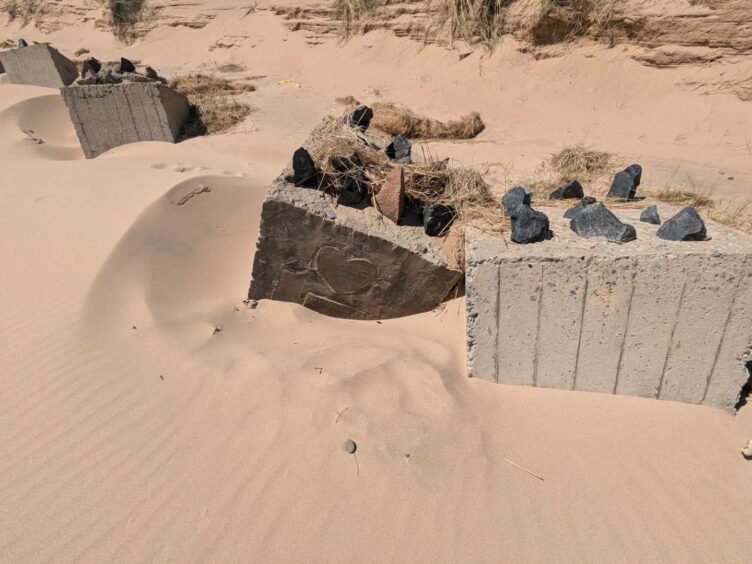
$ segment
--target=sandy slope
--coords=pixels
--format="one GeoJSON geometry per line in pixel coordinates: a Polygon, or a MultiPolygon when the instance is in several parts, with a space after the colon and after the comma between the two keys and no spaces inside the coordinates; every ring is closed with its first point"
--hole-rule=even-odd
{"type": "MultiPolygon", "coordinates": [[[[748,561],[752,467],[737,452],[752,435],[752,412],[745,408],[736,417],[708,408],[622,397],[497,386],[464,378],[463,304],[460,299],[433,313],[380,323],[332,320],[291,304],[264,302],[251,311],[244,304],[264,190],[311,127],[341,94],[390,97],[441,116],[481,108],[490,127],[476,143],[433,147],[469,162],[497,161],[528,170],[553,149],[572,140],[590,140],[607,149],[654,163],[653,178],[677,165],[711,178],[721,166],[737,178],[718,189],[741,196],[752,169],[744,144],[752,107],[729,95],[703,96],[673,87],[683,71],[646,69],[617,51],[579,51],[564,58],[535,62],[509,50],[490,60],[474,54],[460,65],[453,54],[374,33],[345,45],[311,46],[264,10],[242,18],[239,4],[230,2],[205,29],[163,28],[123,52],[174,71],[234,60],[258,78],[254,115],[234,133],[172,146],[154,142],[119,148],[93,161],[83,160],[60,101],[50,89],[0,85],[0,367],[0,561],[287,561],[292,562],[479,561],[748,561]],[[237,48],[207,50],[219,37],[247,35],[237,48]],[[341,449],[347,437],[359,443],[356,458],[341,449]],[[281,78],[296,80],[300,89],[277,85],[281,78]],[[508,462],[512,461],[543,477],[541,481],[508,462]],[[188,196],[204,185],[211,191],[188,196]]],[[[119,51],[110,38],[85,26],[53,33],[63,48],[74,50],[90,38],[106,59],[119,51]]]]}

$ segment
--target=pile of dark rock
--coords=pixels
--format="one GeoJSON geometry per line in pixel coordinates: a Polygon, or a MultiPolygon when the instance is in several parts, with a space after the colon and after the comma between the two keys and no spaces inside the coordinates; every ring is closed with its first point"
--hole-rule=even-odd
{"type": "Polygon", "coordinates": [[[112,65],[104,65],[94,57],[90,57],[84,60],[82,67],[81,76],[76,82],[77,85],[117,84],[125,82],[159,82],[166,85],[166,80],[158,75],[158,73],[150,66],[145,67],[144,73],[139,73],[136,68],[133,62],[125,58],[121,58],[119,63],[112,65]]]}
{"type": "MultiPolygon", "coordinates": [[[[585,196],[582,185],[575,179],[558,188],[549,195],[549,200],[579,199],[578,203],[565,212],[564,217],[570,220],[570,228],[578,235],[586,238],[601,237],[613,242],[626,243],[635,240],[637,236],[634,226],[624,223],[603,203],[590,196],[585,196]]],[[[547,216],[531,207],[532,193],[522,187],[514,187],[501,200],[502,207],[511,220],[511,239],[513,243],[526,244],[544,241],[553,237],[547,216]]],[[[659,238],[672,241],[701,241],[707,238],[704,222],[694,208],[686,207],[662,224],[656,205],[650,205],[641,212],[640,221],[660,226],[656,233],[659,238]]],[[[641,181],[642,169],[640,165],[633,164],[616,174],[606,198],[618,201],[633,201],[638,199],[636,193],[641,181]]]]}
{"type": "Polygon", "coordinates": [[[426,235],[433,236],[445,235],[458,214],[454,206],[439,204],[425,204],[405,194],[403,165],[412,165],[411,142],[402,135],[396,135],[390,141],[369,135],[367,131],[373,116],[373,110],[362,104],[345,118],[346,124],[353,129],[361,142],[372,149],[383,151],[394,165],[380,188],[376,191],[363,173],[364,165],[356,153],[346,157],[338,157],[330,162],[336,173],[328,176],[316,164],[308,150],[302,147],[294,152],[292,162],[293,174],[291,180],[295,186],[321,190],[336,198],[338,205],[359,208],[374,206],[388,219],[398,225],[404,219],[405,223],[416,222],[422,225],[426,235]]]}

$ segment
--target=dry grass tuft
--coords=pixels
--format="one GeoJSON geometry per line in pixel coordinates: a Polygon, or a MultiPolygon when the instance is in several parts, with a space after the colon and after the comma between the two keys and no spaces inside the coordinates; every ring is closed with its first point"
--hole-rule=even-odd
{"type": "MultiPolygon", "coordinates": [[[[491,195],[483,173],[473,169],[449,166],[448,160],[437,160],[429,155],[424,155],[424,161],[404,166],[405,178],[405,192],[408,199],[426,204],[442,204],[454,206],[460,221],[491,231],[500,232],[503,220],[498,204],[491,195]]],[[[380,188],[394,164],[372,138],[344,124],[342,119],[332,117],[328,119],[312,142],[311,154],[323,173],[327,183],[334,186],[339,185],[344,175],[360,171],[376,191],[380,188]],[[337,164],[343,160],[349,161],[352,165],[349,171],[343,173],[337,164]]]]}
{"type": "Polygon", "coordinates": [[[471,44],[482,43],[490,49],[496,47],[506,31],[506,20],[507,10],[514,0],[441,0],[435,19],[435,32],[448,34],[450,42],[459,39],[471,44]]]}
{"type": "Polygon", "coordinates": [[[252,92],[256,89],[253,84],[235,82],[225,79],[203,74],[190,74],[177,77],[170,82],[170,87],[183,94],[187,97],[192,107],[192,114],[183,132],[184,138],[220,133],[229,129],[241,121],[251,113],[251,107],[247,104],[237,100],[235,96],[248,92],[252,92]]]}
{"type": "Polygon", "coordinates": [[[31,22],[34,16],[43,9],[44,0],[3,0],[0,3],[0,12],[7,13],[10,21],[20,20],[25,25],[31,22]]]}
{"type": "Polygon", "coordinates": [[[365,21],[388,2],[388,0],[334,0],[332,4],[336,19],[341,20],[341,32],[344,37],[349,37],[359,32],[362,28],[365,21]]]}
{"type": "Polygon", "coordinates": [[[110,21],[115,35],[121,40],[125,42],[131,42],[144,33],[143,27],[145,22],[154,16],[154,11],[150,8],[147,0],[106,0],[106,5],[109,12],[110,21]]]}
{"type": "MultiPolygon", "coordinates": [[[[417,115],[409,109],[389,102],[377,102],[371,105],[374,115],[370,127],[386,134],[393,136],[399,134],[411,139],[470,139],[475,137],[485,129],[485,125],[477,111],[455,120],[444,122],[417,115]]],[[[337,102],[344,105],[350,109],[354,109],[360,103],[352,96],[336,98],[337,102]]]]}
{"type": "Polygon", "coordinates": [[[588,179],[601,175],[609,170],[613,156],[609,153],[592,149],[581,144],[564,148],[550,156],[548,160],[551,168],[560,175],[562,179],[572,180],[581,178],[588,179]]]}

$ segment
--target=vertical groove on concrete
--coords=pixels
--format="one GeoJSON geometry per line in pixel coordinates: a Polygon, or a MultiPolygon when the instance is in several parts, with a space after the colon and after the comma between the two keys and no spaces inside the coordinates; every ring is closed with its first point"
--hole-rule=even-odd
{"type": "Polygon", "coordinates": [[[732,312],[734,311],[742,280],[743,280],[746,265],[749,259],[749,256],[745,256],[740,273],[737,279],[733,297],[730,305],[728,311],[722,332],[721,338],[719,340],[714,356],[713,363],[707,375],[705,388],[702,399],[700,403],[704,403],[706,399],[712,376],[714,374],[722,346],[726,337],[726,333],[732,316],[732,312]]]}
{"type": "Polygon", "coordinates": [[[589,278],[587,274],[592,259],[588,259],[586,266],[586,274],[583,295],[580,316],[580,327],[575,357],[575,363],[571,390],[576,390],[577,376],[579,364],[580,353],[584,324],[588,290],[589,282],[589,278]]]}
{"type": "Polygon", "coordinates": [[[673,324],[667,349],[660,377],[659,384],[654,397],[660,399],[661,393],[663,387],[666,370],[674,343],[674,338],[685,294],[686,289],[690,274],[687,273],[684,280],[678,301],[673,324]]]}
{"type": "Polygon", "coordinates": [[[631,278],[631,285],[627,308],[626,320],[625,320],[623,336],[618,359],[616,375],[613,390],[613,394],[616,394],[619,382],[619,379],[622,367],[625,345],[628,333],[633,298],[634,296],[636,272],[633,272],[631,278]]]}
{"type": "Polygon", "coordinates": [[[535,347],[533,361],[533,386],[537,387],[538,375],[538,370],[540,338],[541,317],[543,298],[543,292],[545,268],[545,264],[541,264],[541,274],[538,291],[537,317],[535,347]]]}
{"type": "Polygon", "coordinates": [[[499,341],[499,335],[501,331],[500,322],[500,314],[499,310],[500,306],[501,278],[501,266],[499,265],[496,269],[496,277],[497,281],[496,290],[496,302],[494,307],[495,317],[495,322],[497,329],[497,333],[495,341],[495,348],[493,357],[495,370],[494,369],[495,381],[498,385],[499,381],[499,350],[500,346],[499,341]]]}

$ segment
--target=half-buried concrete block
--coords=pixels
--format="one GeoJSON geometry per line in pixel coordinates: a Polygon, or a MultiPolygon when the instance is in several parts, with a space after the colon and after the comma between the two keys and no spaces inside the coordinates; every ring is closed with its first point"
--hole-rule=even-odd
{"type": "Polygon", "coordinates": [[[78,72],[76,64],[64,56],[54,48],[45,43],[26,46],[0,52],[0,68],[4,68],[10,83],[40,86],[54,88],[59,88],[69,85],[77,78],[78,72]]]}
{"type": "Polygon", "coordinates": [[[708,241],[664,241],[655,236],[658,226],[638,221],[640,210],[615,210],[621,220],[636,227],[637,240],[624,244],[579,237],[570,230],[560,208],[545,209],[557,238],[532,245],[515,245],[470,228],[465,239],[468,364],[469,375],[501,383],[643,396],[732,409],[749,375],[746,367],[752,356],[752,237],[708,220],[708,241]]]}
{"type": "Polygon", "coordinates": [[[72,85],[61,90],[86,158],[93,158],[115,147],[139,141],[157,141],[176,142],[182,127],[189,115],[189,103],[186,97],[157,81],[130,82],[126,81],[116,84],[96,84],[72,85]]]}
{"type": "MultiPolygon", "coordinates": [[[[263,205],[260,230],[249,293],[250,300],[271,299],[298,303],[321,313],[337,317],[356,319],[384,319],[430,311],[452,295],[463,274],[458,258],[447,247],[444,238],[428,237],[420,225],[399,226],[388,220],[373,206],[336,206],[335,198],[314,187],[297,187],[293,184],[292,169],[287,169],[273,184],[263,205]]],[[[310,141],[305,148],[312,149],[310,141]]]]}

